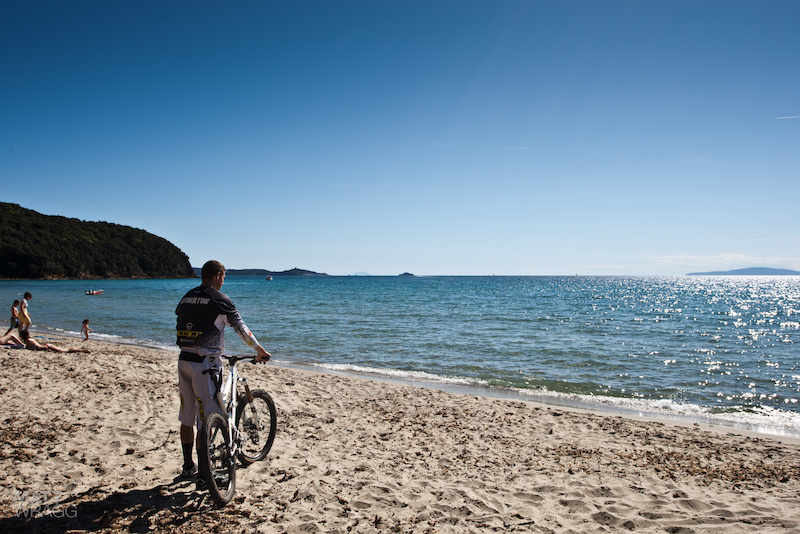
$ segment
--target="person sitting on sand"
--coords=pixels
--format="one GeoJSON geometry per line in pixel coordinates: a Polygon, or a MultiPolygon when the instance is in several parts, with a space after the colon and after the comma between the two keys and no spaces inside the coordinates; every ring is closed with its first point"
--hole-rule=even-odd
{"type": "Polygon", "coordinates": [[[20,338],[27,349],[41,351],[50,351],[64,353],[89,353],[90,351],[85,348],[62,348],[48,343],[43,345],[31,338],[28,331],[22,331],[20,334],[20,338]]]}
{"type": "Polygon", "coordinates": [[[10,345],[23,346],[24,344],[19,338],[10,333],[6,333],[6,334],[0,337],[0,345],[10,345]]]}

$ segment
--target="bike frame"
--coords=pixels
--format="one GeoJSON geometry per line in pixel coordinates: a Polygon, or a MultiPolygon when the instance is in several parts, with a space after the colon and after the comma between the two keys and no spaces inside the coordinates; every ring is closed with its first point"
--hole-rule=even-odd
{"type": "Polygon", "coordinates": [[[227,443],[229,447],[231,456],[234,457],[238,452],[239,445],[238,436],[238,430],[235,419],[236,418],[238,399],[238,383],[243,383],[246,397],[248,402],[252,402],[253,398],[248,384],[246,378],[240,376],[236,364],[240,361],[256,361],[256,356],[230,356],[222,355],[221,358],[228,361],[228,371],[219,389],[216,394],[216,399],[220,407],[226,415],[228,430],[227,443]]]}
{"type": "Polygon", "coordinates": [[[209,374],[215,388],[214,397],[220,408],[219,412],[210,413],[203,422],[198,440],[199,473],[208,486],[209,493],[217,506],[225,506],[234,496],[237,463],[247,466],[264,459],[272,446],[276,431],[277,410],[269,394],[259,389],[251,391],[246,379],[239,375],[237,363],[244,360],[258,362],[258,357],[222,356],[220,361],[226,360],[230,363],[223,381],[222,370],[216,361],[202,373],[209,374]],[[240,392],[239,383],[244,384],[244,395],[240,392]],[[263,427],[259,419],[267,423],[263,427]],[[259,411],[263,412],[259,418],[259,411]]]}

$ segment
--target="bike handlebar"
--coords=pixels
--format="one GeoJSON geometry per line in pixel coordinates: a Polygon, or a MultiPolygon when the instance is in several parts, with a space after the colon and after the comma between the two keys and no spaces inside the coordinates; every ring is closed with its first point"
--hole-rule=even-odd
{"type": "Polygon", "coordinates": [[[248,360],[252,362],[254,362],[257,360],[257,356],[239,356],[235,355],[231,356],[227,355],[220,355],[221,358],[234,362],[242,360],[248,360]]]}

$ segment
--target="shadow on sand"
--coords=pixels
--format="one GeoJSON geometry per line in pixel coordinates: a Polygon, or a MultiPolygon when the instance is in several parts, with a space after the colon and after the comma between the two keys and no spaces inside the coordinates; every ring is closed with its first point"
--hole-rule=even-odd
{"type": "Polygon", "coordinates": [[[206,492],[197,492],[193,481],[175,479],[172,483],[159,485],[149,489],[135,489],[108,494],[96,488],[58,500],[37,501],[25,496],[12,504],[10,515],[7,509],[0,519],[0,533],[62,533],[70,531],[101,532],[195,532],[207,530],[212,525],[221,532],[237,532],[241,530],[239,518],[247,515],[237,510],[233,504],[223,509],[215,509],[206,492]]]}

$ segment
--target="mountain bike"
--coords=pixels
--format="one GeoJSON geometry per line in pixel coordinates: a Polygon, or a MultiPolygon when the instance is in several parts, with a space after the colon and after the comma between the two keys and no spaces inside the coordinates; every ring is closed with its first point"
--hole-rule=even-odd
{"type": "Polygon", "coordinates": [[[221,369],[209,369],[204,373],[209,373],[216,387],[217,401],[227,416],[215,412],[206,417],[201,428],[199,438],[199,474],[206,484],[211,497],[218,507],[224,507],[234,497],[237,460],[245,467],[266,457],[274,441],[277,423],[277,413],[273,400],[267,392],[260,389],[250,390],[246,379],[239,375],[237,363],[241,361],[256,361],[256,356],[223,356],[229,363],[227,374],[223,382],[221,369]],[[239,383],[243,384],[243,392],[239,392],[239,383]]]}

